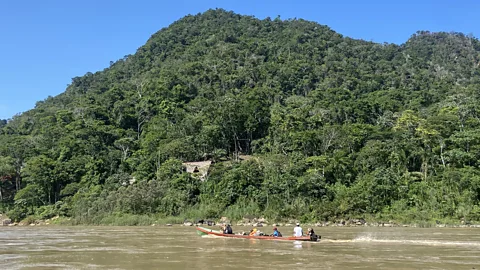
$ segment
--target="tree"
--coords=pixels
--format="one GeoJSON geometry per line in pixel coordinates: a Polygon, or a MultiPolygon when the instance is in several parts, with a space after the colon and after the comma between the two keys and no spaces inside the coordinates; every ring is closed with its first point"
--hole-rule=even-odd
{"type": "Polygon", "coordinates": [[[35,195],[39,198],[34,200],[44,203],[42,204],[50,203],[54,203],[58,200],[58,195],[60,191],[57,184],[59,180],[57,175],[54,170],[60,166],[53,160],[47,156],[41,155],[33,158],[27,161],[26,165],[23,171],[25,175],[25,180],[27,183],[27,187],[30,185],[35,185],[35,189],[31,189],[42,193],[35,195]]]}
{"type": "Polygon", "coordinates": [[[14,159],[10,157],[6,157],[0,156],[0,201],[4,201],[4,189],[12,179],[12,177],[13,179],[15,174],[14,159]]]}

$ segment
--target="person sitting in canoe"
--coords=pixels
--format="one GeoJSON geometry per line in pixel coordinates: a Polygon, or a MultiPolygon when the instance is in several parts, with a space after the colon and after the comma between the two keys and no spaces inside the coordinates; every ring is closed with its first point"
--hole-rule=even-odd
{"type": "Polygon", "coordinates": [[[274,227],[273,230],[273,234],[270,236],[278,237],[282,237],[282,234],[278,231],[277,227],[274,227]]]}
{"type": "Polygon", "coordinates": [[[223,223],[221,227],[221,230],[223,234],[233,234],[232,229],[230,226],[230,224],[223,223]]]}
{"type": "Polygon", "coordinates": [[[307,235],[311,237],[309,238],[313,241],[317,241],[318,240],[318,236],[315,233],[313,229],[314,228],[308,228],[307,235]]]}
{"type": "Polygon", "coordinates": [[[233,234],[233,231],[230,224],[226,224],[228,225],[224,226],[223,233],[226,234],[233,234]]]}
{"type": "Polygon", "coordinates": [[[254,228],[250,231],[249,236],[259,236],[260,234],[260,233],[257,228],[254,228]]]}
{"type": "Polygon", "coordinates": [[[296,223],[296,226],[293,231],[294,232],[293,236],[295,237],[299,237],[303,236],[303,230],[300,226],[300,223],[296,223]]]}

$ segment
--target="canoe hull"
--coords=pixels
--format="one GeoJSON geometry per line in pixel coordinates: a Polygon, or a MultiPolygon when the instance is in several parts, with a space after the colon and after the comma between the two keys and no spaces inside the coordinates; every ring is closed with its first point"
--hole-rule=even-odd
{"type": "Polygon", "coordinates": [[[243,235],[229,234],[225,234],[220,231],[216,230],[212,230],[207,228],[200,227],[196,227],[197,233],[200,235],[207,235],[228,238],[250,239],[268,240],[287,241],[307,241],[314,242],[319,240],[312,240],[309,236],[295,237],[284,237],[262,236],[255,236],[243,235]]]}

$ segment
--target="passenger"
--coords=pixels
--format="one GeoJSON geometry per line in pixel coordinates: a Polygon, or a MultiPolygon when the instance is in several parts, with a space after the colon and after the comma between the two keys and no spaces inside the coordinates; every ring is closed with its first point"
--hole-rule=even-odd
{"type": "Polygon", "coordinates": [[[296,226],[293,231],[294,231],[294,232],[293,236],[295,237],[299,237],[303,236],[303,230],[300,226],[300,223],[296,223],[296,226]]]}
{"type": "Polygon", "coordinates": [[[312,228],[308,228],[307,235],[311,237],[309,238],[313,241],[317,241],[318,240],[318,236],[317,236],[312,228]]]}
{"type": "Polygon", "coordinates": [[[273,229],[273,234],[270,236],[278,237],[282,237],[282,235],[275,226],[273,229]]]}
{"type": "Polygon", "coordinates": [[[223,232],[225,233],[223,234],[233,234],[233,231],[230,224],[227,224],[226,227],[225,227],[223,232]]]}
{"type": "Polygon", "coordinates": [[[249,236],[258,236],[257,228],[255,228],[251,230],[249,234],[249,236]]]}

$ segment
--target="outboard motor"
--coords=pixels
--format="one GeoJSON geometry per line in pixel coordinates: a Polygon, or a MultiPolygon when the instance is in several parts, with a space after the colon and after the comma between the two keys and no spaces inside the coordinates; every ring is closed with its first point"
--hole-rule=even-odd
{"type": "Polygon", "coordinates": [[[311,235],[310,238],[311,241],[317,241],[321,239],[321,236],[314,234],[315,235],[311,235]]]}

